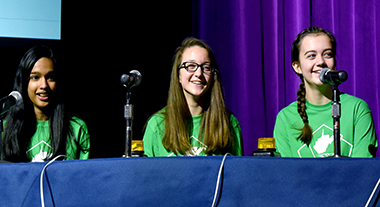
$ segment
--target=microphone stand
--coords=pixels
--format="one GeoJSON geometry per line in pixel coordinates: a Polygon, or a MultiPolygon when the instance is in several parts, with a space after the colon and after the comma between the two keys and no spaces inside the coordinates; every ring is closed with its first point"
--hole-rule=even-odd
{"type": "Polygon", "coordinates": [[[126,104],[124,107],[124,117],[126,121],[126,132],[125,151],[125,157],[129,158],[132,157],[131,142],[132,144],[132,129],[134,114],[134,107],[132,103],[131,102],[131,95],[130,88],[128,88],[126,95],[126,104]]]}
{"type": "Polygon", "coordinates": [[[333,86],[333,94],[332,113],[333,122],[334,138],[334,154],[332,157],[338,158],[344,156],[341,156],[341,152],[340,135],[340,128],[341,104],[339,103],[340,101],[340,92],[338,88],[338,84],[334,85],[333,86]]]}
{"type": "Polygon", "coordinates": [[[333,121],[334,139],[334,153],[332,157],[345,157],[341,155],[340,131],[340,123],[341,111],[340,96],[340,92],[338,89],[339,84],[347,80],[348,76],[346,72],[344,71],[333,71],[329,68],[326,67],[321,70],[319,78],[322,83],[327,84],[331,84],[333,88],[333,93],[332,114],[333,121]]]}
{"type": "Polygon", "coordinates": [[[126,131],[125,152],[125,157],[128,158],[132,157],[132,151],[131,147],[132,139],[132,129],[134,114],[134,107],[132,103],[131,102],[131,90],[134,86],[138,86],[140,84],[141,80],[142,77],[140,72],[136,70],[132,70],[129,74],[123,74],[121,77],[121,81],[123,85],[123,86],[127,88],[126,97],[126,104],[124,107],[124,117],[126,121],[126,131]]]}

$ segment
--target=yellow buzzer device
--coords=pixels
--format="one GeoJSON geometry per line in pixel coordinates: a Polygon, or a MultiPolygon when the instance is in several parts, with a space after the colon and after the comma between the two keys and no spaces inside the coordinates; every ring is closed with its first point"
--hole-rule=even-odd
{"type": "Polygon", "coordinates": [[[256,156],[273,157],[281,157],[281,155],[277,152],[276,151],[275,139],[274,138],[270,138],[266,137],[264,138],[259,138],[258,141],[258,149],[252,153],[252,156],[256,156]]]}
{"type": "Polygon", "coordinates": [[[132,151],[132,157],[143,157],[144,153],[144,149],[143,142],[142,140],[132,140],[132,147],[131,145],[132,151]]]}

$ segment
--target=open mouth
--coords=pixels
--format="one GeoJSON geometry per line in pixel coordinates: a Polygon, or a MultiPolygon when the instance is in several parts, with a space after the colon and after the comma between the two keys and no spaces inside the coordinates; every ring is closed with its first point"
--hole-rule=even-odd
{"type": "Polygon", "coordinates": [[[201,86],[205,85],[203,82],[199,81],[192,81],[190,82],[196,85],[201,85],[201,86]]]}
{"type": "Polygon", "coordinates": [[[47,101],[49,98],[49,94],[47,93],[38,93],[36,94],[38,98],[42,101],[47,101]]]}

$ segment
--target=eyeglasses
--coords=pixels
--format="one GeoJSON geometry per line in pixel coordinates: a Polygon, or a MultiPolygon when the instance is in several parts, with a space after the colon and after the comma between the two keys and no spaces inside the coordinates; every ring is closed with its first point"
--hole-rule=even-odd
{"type": "Polygon", "coordinates": [[[191,73],[195,73],[198,69],[200,67],[203,73],[209,75],[214,72],[214,68],[208,63],[205,63],[201,65],[194,62],[185,62],[181,64],[178,69],[180,69],[184,68],[187,72],[191,73]]]}

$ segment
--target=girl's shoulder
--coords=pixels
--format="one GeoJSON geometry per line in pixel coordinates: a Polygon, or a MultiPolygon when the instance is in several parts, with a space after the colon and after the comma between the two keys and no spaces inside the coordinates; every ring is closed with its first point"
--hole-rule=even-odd
{"type": "Polygon", "coordinates": [[[227,115],[229,119],[229,120],[232,124],[233,126],[237,125],[241,125],[240,124],[237,118],[231,111],[227,109],[227,111],[226,109],[227,115]]]}
{"type": "Polygon", "coordinates": [[[297,107],[297,101],[295,101],[291,103],[290,104],[283,108],[279,111],[279,114],[294,113],[294,111],[298,113],[297,109],[298,105],[297,107]]]}
{"type": "Polygon", "coordinates": [[[343,92],[340,96],[341,103],[342,102],[347,102],[356,104],[357,103],[362,103],[366,104],[366,102],[362,99],[355,96],[344,93],[343,92]]]}
{"type": "Polygon", "coordinates": [[[73,115],[75,116],[72,116],[70,120],[70,124],[74,127],[86,127],[87,129],[87,126],[84,120],[83,120],[77,116],[73,115]]]}
{"type": "Polygon", "coordinates": [[[148,124],[151,123],[160,123],[164,121],[165,117],[165,112],[166,112],[165,108],[163,109],[162,109],[152,115],[148,120],[148,124]]]}
{"type": "MultiPolygon", "coordinates": [[[[341,100],[341,105],[344,106],[345,106],[345,108],[352,110],[356,110],[365,112],[369,112],[371,111],[368,105],[363,99],[347,94],[343,93],[345,94],[341,94],[340,98],[341,100]]],[[[343,111],[343,107],[342,108],[343,111]]]]}

